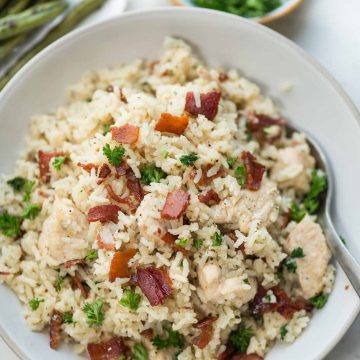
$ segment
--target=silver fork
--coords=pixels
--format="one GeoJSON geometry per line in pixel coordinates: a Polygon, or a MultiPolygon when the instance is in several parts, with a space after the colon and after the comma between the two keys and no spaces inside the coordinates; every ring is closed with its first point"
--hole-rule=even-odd
{"type": "Polygon", "coordinates": [[[304,132],[307,138],[312,154],[317,162],[317,166],[326,174],[328,184],[326,193],[324,197],[325,198],[319,210],[318,217],[320,225],[322,225],[328,245],[332,253],[344,271],[359,297],[360,297],[360,265],[350,253],[336,231],[332,222],[330,211],[334,188],[333,176],[324,152],[317,141],[302,130],[295,128],[291,123],[286,126],[290,133],[295,131],[298,132],[304,132]]]}

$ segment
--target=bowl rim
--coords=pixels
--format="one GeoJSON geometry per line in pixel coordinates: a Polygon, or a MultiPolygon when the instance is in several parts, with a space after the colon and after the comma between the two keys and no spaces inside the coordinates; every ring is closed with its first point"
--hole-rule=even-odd
{"type": "MultiPolygon", "coordinates": [[[[251,20],[231,14],[215,10],[192,7],[165,7],[153,9],[135,10],[123,13],[104,21],[76,29],[65,35],[48,46],[40,52],[21,68],[6,85],[0,93],[0,102],[5,101],[7,97],[11,96],[12,88],[16,87],[16,85],[27,72],[31,71],[31,67],[54,49],[62,46],[68,41],[75,38],[80,38],[85,33],[106,27],[109,23],[121,21],[124,18],[128,19],[145,16],[151,16],[154,12],[165,13],[171,13],[190,12],[197,13],[201,16],[215,16],[234,19],[241,22],[245,22],[247,26],[252,27],[266,35],[274,38],[289,49],[301,57],[319,73],[329,83],[347,107],[353,116],[353,120],[360,126],[360,112],[355,105],[349,96],[336,79],[314,58],[299,46],[283,35],[269,28],[251,20]]],[[[348,323],[341,329],[334,338],[334,341],[319,351],[318,355],[322,358],[327,355],[340,340],[348,330],[360,312],[360,302],[358,302],[349,315],[348,323]]],[[[6,332],[2,323],[0,321],[0,336],[12,352],[21,360],[31,360],[16,344],[16,343],[6,332]]],[[[0,287],[5,285],[1,284],[0,287]]]]}

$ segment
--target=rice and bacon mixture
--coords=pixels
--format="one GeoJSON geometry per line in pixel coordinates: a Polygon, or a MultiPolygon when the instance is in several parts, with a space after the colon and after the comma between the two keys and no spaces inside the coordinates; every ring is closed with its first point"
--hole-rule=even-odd
{"type": "Polygon", "coordinates": [[[222,71],[207,68],[196,58],[187,44],[178,39],[166,38],[160,59],[150,62],[137,60],[129,64],[89,73],[69,88],[67,104],[53,112],[32,117],[26,150],[18,161],[14,176],[4,178],[0,193],[0,279],[11,288],[23,304],[26,322],[33,331],[49,330],[51,348],[58,349],[63,341],[73,343],[76,353],[87,353],[92,360],[149,359],[180,359],[261,360],[276,342],[293,342],[308,325],[313,311],[324,307],[334,280],[334,268],[329,263],[331,256],[316,217],[321,195],[326,188],[326,176],[317,169],[303,133],[286,134],[286,124],[271,99],[262,96],[258,86],[240,76],[236,70],[222,71]]]}

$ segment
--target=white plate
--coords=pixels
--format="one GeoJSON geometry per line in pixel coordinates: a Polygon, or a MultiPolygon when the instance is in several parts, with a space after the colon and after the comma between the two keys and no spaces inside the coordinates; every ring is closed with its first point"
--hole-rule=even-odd
{"type": "MultiPolygon", "coordinates": [[[[348,240],[351,250],[360,254],[360,244],[355,242],[360,231],[359,211],[360,197],[358,182],[360,175],[360,139],[359,115],[350,101],[338,85],[327,73],[299,48],[275,32],[239,17],[217,12],[194,9],[166,8],[162,10],[130,13],[97,25],[76,31],[61,39],[42,52],[25,66],[6,87],[0,95],[0,173],[11,172],[21,147],[31,114],[43,112],[64,101],[64,90],[69,83],[78,79],[86,69],[94,69],[129,61],[137,57],[156,58],[165,35],[178,35],[191,42],[211,65],[234,66],[240,68],[247,77],[262,85],[263,90],[277,101],[285,116],[305,129],[318,139],[328,155],[334,172],[336,192],[333,215],[337,226],[348,240]],[[295,89],[285,94],[279,90],[280,83],[291,81],[295,89]]],[[[279,345],[268,355],[267,360],[311,360],[323,358],[347,330],[359,311],[360,303],[352,288],[344,289],[349,283],[339,268],[334,291],[324,309],[316,314],[304,334],[293,345],[279,345]]],[[[0,287],[0,309],[1,331],[6,340],[22,358],[35,360],[50,359],[54,360],[77,359],[64,344],[58,351],[50,351],[48,333],[32,333],[26,327],[18,299],[5,287],[0,287]]]]}

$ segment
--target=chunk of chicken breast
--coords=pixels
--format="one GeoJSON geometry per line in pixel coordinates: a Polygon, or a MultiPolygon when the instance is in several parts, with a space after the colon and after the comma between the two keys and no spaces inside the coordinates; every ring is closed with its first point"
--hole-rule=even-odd
{"type": "Polygon", "coordinates": [[[260,220],[261,225],[265,227],[277,220],[278,215],[280,199],[276,185],[272,182],[264,179],[262,183],[261,188],[257,191],[241,190],[239,197],[229,197],[211,208],[213,221],[218,224],[228,224],[232,225],[236,228],[239,228],[242,233],[248,234],[250,223],[254,220],[260,220]]]}
{"type": "Polygon", "coordinates": [[[225,298],[229,298],[229,295],[234,296],[244,304],[254,298],[257,290],[257,285],[255,280],[249,277],[249,284],[244,283],[243,277],[234,277],[225,279],[221,275],[221,270],[217,264],[210,263],[198,268],[198,275],[199,285],[203,292],[206,300],[210,302],[217,302],[221,296],[225,298]]]}
{"type": "Polygon", "coordinates": [[[39,245],[41,253],[45,259],[49,266],[57,266],[69,260],[80,259],[85,257],[89,248],[89,244],[87,238],[88,228],[88,224],[86,216],[76,208],[71,200],[64,198],[56,198],[54,202],[51,215],[45,220],[39,240],[39,245]]]}
{"type": "Polygon", "coordinates": [[[327,245],[325,237],[320,226],[316,223],[307,215],[290,233],[285,244],[285,248],[289,253],[298,247],[302,248],[304,254],[304,258],[296,259],[297,265],[297,272],[302,292],[305,298],[310,298],[321,292],[324,285],[323,280],[331,255],[330,251],[327,245]]]}
{"type": "Polygon", "coordinates": [[[270,178],[278,183],[280,189],[292,187],[302,193],[308,192],[310,184],[310,174],[309,169],[313,169],[315,165],[315,159],[310,155],[310,151],[307,145],[301,144],[292,147],[287,147],[278,151],[277,156],[277,160],[272,169],[270,178]]]}

